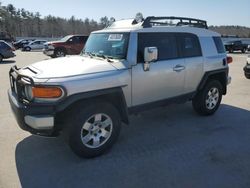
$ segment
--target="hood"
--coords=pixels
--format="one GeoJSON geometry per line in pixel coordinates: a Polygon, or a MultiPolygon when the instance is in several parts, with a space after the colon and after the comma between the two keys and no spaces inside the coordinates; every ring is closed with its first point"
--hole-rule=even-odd
{"type": "Polygon", "coordinates": [[[59,44],[67,42],[65,41],[50,41],[45,43],[48,45],[51,44],[59,44]]]}
{"type": "Polygon", "coordinates": [[[77,56],[70,56],[66,57],[59,58],[53,59],[51,59],[35,63],[29,66],[22,69],[22,71],[24,71],[28,69],[35,73],[34,77],[40,79],[58,78],[74,76],[87,74],[100,73],[98,72],[113,71],[118,69],[113,66],[113,65],[105,60],[93,59],[87,57],[77,56]]]}

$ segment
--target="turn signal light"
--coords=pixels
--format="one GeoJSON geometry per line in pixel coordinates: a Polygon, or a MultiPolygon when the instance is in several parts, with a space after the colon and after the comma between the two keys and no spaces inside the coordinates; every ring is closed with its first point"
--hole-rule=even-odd
{"type": "Polygon", "coordinates": [[[33,87],[32,89],[32,93],[34,98],[60,98],[63,94],[63,92],[61,88],[55,87],[33,87]]]}
{"type": "Polygon", "coordinates": [[[233,58],[231,56],[227,56],[227,64],[229,64],[233,62],[233,58]]]}

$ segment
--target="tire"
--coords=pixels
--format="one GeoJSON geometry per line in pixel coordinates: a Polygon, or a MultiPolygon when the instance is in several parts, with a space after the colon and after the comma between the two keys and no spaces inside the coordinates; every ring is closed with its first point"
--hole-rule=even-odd
{"type": "Polygon", "coordinates": [[[214,114],[217,110],[218,109],[221,102],[222,96],[222,86],[220,82],[216,80],[210,80],[201,91],[200,90],[194,98],[193,97],[192,104],[194,109],[198,114],[207,116],[210,115],[214,114]]]}
{"type": "Polygon", "coordinates": [[[81,157],[90,158],[98,156],[110,149],[117,139],[119,135],[121,126],[121,120],[120,115],[116,108],[112,104],[105,102],[100,101],[98,102],[92,102],[87,105],[86,103],[78,107],[74,114],[70,119],[71,123],[68,123],[69,137],[69,144],[74,153],[81,157]]]}
{"type": "Polygon", "coordinates": [[[3,60],[3,58],[1,54],[0,57],[0,64],[3,60]]]}
{"type": "Polygon", "coordinates": [[[244,49],[241,50],[242,53],[245,53],[246,51],[245,47],[244,49]]]}
{"type": "Polygon", "coordinates": [[[62,49],[59,49],[55,50],[55,51],[53,56],[56,57],[64,57],[66,54],[64,50],[62,49]]]}
{"type": "Polygon", "coordinates": [[[31,48],[30,47],[26,47],[25,46],[24,51],[31,51],[31,48]]]}
{"type": "Polygon", "coordinates": [[[233,49],[231,47],[229,50],[229,53],[233,53],[233,49]]]}
{"type": "Polygon", "coordinates": [[[245,77],[248,79],[250,79],[250,74],[246,74],[245,72],[245,77]]]}

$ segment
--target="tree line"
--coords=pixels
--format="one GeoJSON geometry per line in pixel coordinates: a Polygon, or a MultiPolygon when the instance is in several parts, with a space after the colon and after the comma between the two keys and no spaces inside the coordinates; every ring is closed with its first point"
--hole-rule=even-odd
{"type": "Polygon", "coordinates": [[[250,29],[249,27],[237,26],[211,26],[208,28],[223,35],[224,36],[234,36],[242,38],[250,38],[250,29]]]}
{"type": "Polygon", "coordinates": [[[88,34],[93,31],[101,29],[109,25],[109,23],[115,18],[102,17],[98,22],[92,19],[86,18],[84,20],[75,18],[74,16],[68,19],[57,17],[50,15],[46,16],[42,18],[40,13],[38,12],[33,13],[28,11],[24,9],[16,9],[11,3],[6,6],[2,6],[0,1],[0,32],[10,33],[9,34],[14,37],[61,37],[70,34],[88,34]]]}
{"type": "MultiPolygon", "coordinates": [[[[114,18],[102,17],[98,22],[92,19],[86,18],[84,20],[75,18],[74,16],[68,19],[57,17],[50,15],[46,16],[42,18],[40,12],[30,12],[24,9],[16,9],[11,3],[6,6],[2,6],[1,1],[0,2],[0,32],[8,33],[15,38],[16,37],[54,37],[52,38],[62,37],[69,34],[88,34],[93,31],[101,29],[109,25],[114,18]]],[[[246,27],[238,26],[210,26],[209,29],[216,31],[223,35],[231,35],[241,37],[246,37],[250,38],[250,28],[246,27]]]]}

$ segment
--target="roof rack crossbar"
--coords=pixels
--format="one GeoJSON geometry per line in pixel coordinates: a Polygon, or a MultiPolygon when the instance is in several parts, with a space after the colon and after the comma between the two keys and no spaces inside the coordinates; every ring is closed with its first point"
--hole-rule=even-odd
{"type": "Polygon", "coordinates": [[[144,21],[142,25],[145,28],[147,28],[155,26],[161,26],[165,25],[176,26],[188,26],[202,28],[208,29],[207,22],[203,20],[191,18],[181,17],[158,17],[150,16],[152,17],[147,17],[144,21]],[[178,20],[177,24],[176,24],[169,22],[165,22],[168,20],[178,20]]]}

